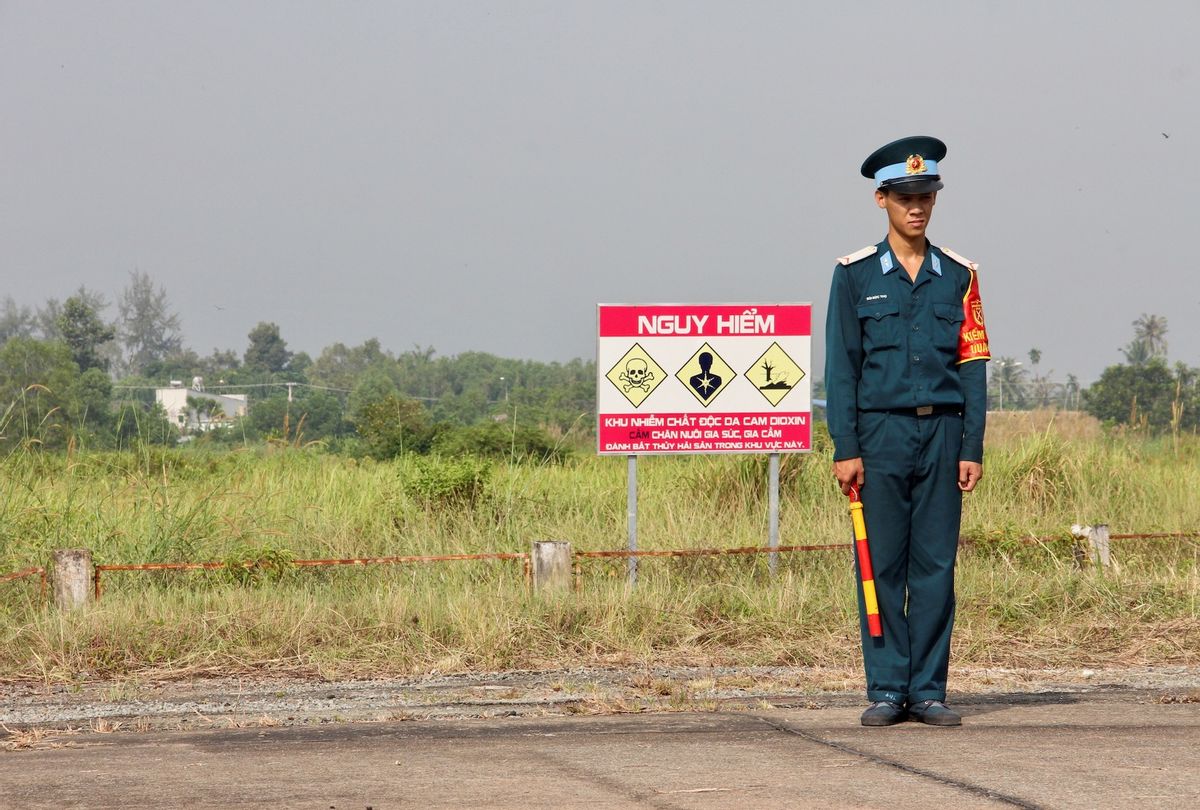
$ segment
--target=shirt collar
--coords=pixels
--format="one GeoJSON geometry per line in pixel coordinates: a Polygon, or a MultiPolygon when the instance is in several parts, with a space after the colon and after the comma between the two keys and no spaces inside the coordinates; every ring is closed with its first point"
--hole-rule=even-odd
{"type": "Polygon", "coordinates": [[[897,265],[891,253],[889,243],[886,236],[883,241],[877,245],[877,249],[879,256],[879,264],[883,275],[887,275],[895,270],[897,265]]]}
{"type": "MultiPolygon", "coordinates": [[[[887,275],[895,270],[898,266],[891,253],[889,244],[886,238],[878,246],[880,253],[879,261],[882,274],[887,275]]],[[[927,241],[927,260],[926,264],[931,272],[935,275],[941,277],[943,273],[941,266],[940,258],[936,252],[933,245],[927,241]]]]}

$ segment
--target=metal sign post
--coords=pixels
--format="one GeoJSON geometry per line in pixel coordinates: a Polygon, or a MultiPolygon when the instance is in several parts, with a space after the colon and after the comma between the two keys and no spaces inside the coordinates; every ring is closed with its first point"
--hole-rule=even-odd
{"type": "MultiPolygon", "coordinates": [[[[637,455],[629,455],[627,459],[627,515],[628,551],[637,552],[637,455]]],[[[638,570],[638,558],[631,555],[628,559],[628,583],[630,587],[636,586],[638,570]]]]}
{"type": "Polygon", "coordinates": [[[768,555],[768,564],[770,573],[773,577],[776,573],[779,553],[775,550],[779,545],[779,484],[780,454],[772,453],[768,455],[769,478],[768,496],[769,500],[769,512],[768,545],[772,550],[768,555]]]}

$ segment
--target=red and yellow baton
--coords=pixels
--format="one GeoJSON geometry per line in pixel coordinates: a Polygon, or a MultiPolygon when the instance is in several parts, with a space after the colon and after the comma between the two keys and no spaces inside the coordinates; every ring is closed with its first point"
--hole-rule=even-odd
{"type": "Polygon", "coordinates": [[[865,607],[869,636],[876,638],[881,637],[883,633],[876,592],[863,511],[863,505],[856,487],[851,486],[849,494],[851,515],[865,607]]]}

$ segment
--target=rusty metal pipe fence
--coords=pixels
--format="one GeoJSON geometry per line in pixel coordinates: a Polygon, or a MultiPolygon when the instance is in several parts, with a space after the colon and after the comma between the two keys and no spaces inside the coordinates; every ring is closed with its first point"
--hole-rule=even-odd
{"type": "MultiPolygon", "coordinates": [[[[237,562],[226,561],[124,564],[95,564],[93,571],[94,599],[100,599],[103,593],[102,578],[106,572],[134,572],[216,570],[239,568],[292,567],[298,569],[325,567],[387,565],[418,565],[462,561],[521,561],[525,585],[530,586],[533,580],[532,560],[529,552],[498,553],[415,555],[330,559],[294,559],[268,563],[252,560],[237,562]]],[[[852,544],[847,542],[770,547],[762,546],[719,548],[653,550],[577,550],[572,552],[576,588],[581,587],[582,561],[610,559],[711,557],[757,555],[838,550],[851,548],[852,544]]],[[[1200,531],[1105,534],[1107,540],[1200,540],[1200,531]]],[[[0,584],[38,576],[40,581],[39,594],[41,601],[46,601],[50,574],[45,567],[34,566],[0,576],[0,584]]],[[[1065,540],[1064,534],[1044,537],[1031,536],[1018,539],[1023,543],[1040,544],[1065,540]]],[[[959,544],[976,544],[984,541],[963,537],[959,544]]],[[[1086,535],[1076,533],[1077,540],[1086,535]]],[[[1081,527],[1090,530],[1094,527],[1081,527]]]]}
{"type": "MultiPolygon", "coordinates": [[[[526,583],[531,581],[532,573],[529,553],[480,553],[474,554],[419,555],[333,559],[295,559],[278,562],[278,567],[291,566],[296,568],[412,564],[476,560],[522,560],[526,583]]],[[[239,562],[165,563],[130,564],[98,564],[93,567],[94,598],[100,600],[102,593],[102,572],[185,570],[218,570],[232,568],[252,569],[263,566],[259,561],[250,560],[239,562]]]]}
{"type": "MultiPolygon", "coordinates": [[[[334,559],[294,559],[278,563],[278,567],[313,568],[318,567],[419,564],[458,561],[517,560],[522,562],[524,579],[528,587],[532,582],[532,563],[530,553],[513,552],[509,553],[492,553],[400,556],[334,559]]],[[[846,543],[769,547],[741,547],[717,549],[574,551],[574,558],[593,559],[642,557],[653,558],[692,557],[767,554],[774,552],[822,551],[848,547],[846,543]]],[[[99,600],[103,594],[102,579],[104,572],[176,571],[193,570],[219,570],[233,568],[253,569],[263,564],[257,561],[250,560],[239,562],[157,563],[133,564],[98,564],[94,566],[93,581],[95,599],[99,600]]]]}
{"type": "Polygon", "coordinates": [[[44,602],[47,598],[48,584],[48,573],[44,567],[31,567],[0,576],[0,583],[18,580],[33,576],[38,576],[40,580],[39,591],[39,600],[44,602]]]}

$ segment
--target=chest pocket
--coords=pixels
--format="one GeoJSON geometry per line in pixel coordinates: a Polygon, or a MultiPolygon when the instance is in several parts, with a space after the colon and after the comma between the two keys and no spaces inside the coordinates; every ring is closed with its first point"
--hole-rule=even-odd
{"type": "Polygon", "coordinates": [[[933,339],[938,349],[950,353],[956,353],[958,348],[958,342],[964,315],[962,305],[955,303],[934,302],[933,307],[935,318],[933,339]]]}
{"type": "Polygon", "coordinates": [[[901,327],[899,311],[899,304],[887,300],[861,305],[856,308],[862,334],[864,350],[869,353],[879,350],[899,347],[901,343],[901,327]]]}

